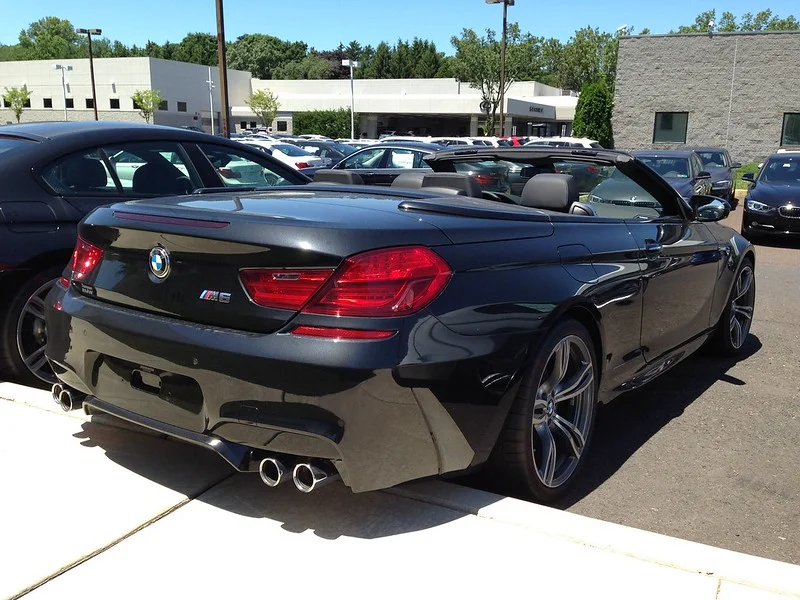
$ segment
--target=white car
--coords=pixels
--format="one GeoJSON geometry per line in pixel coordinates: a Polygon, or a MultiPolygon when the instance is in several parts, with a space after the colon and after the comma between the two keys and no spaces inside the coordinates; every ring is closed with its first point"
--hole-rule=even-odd
{"type": "Polygon", "coordinates": [[[542,138],[526,143],[525,146],[538,146],[561,147],[586,148],[597,149],[602,149],[602,147],[597,141],[586,138],[566,137],[557,136],[551,137],[542,138]]]}
{"type": "Polygon", "coordinates": [[[292,144],[284,143],[278,141],[274,141],[254,139],[240,139],[239,142],[246,145],[256,147],[284,163],[298,169],[313,167],[321,167],[325,166],[325,161],[321,158],[314,155],[292,144]]]}

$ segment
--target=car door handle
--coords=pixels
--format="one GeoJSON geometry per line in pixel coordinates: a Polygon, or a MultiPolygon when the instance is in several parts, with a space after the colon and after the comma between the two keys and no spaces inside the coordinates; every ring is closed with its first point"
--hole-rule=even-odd
{"type": "Polygon", "coordinates": [[[661,253],[662,249],[662,245],[654,240],[645,240],[645,254],[648,256],[657,256],[661,253]]]}

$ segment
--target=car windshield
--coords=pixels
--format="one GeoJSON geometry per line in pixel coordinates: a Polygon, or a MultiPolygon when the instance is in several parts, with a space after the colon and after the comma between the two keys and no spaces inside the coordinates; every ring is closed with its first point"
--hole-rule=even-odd
{"type": "Polygon", "coordinates": [[[31,141],[14,138],[4,137],[0,137],[0,155],[2,155],[20,148],[27,144],[31,144],[31,141]]]}
{"type": "Polygon", "coordinates": [[[770,159],[763,168],[760,175],[759,180],[766,183],[796,186],[800,186],[800,156],[787,156],[783,157],[775,157],[770,159]]]}
{"type": "Polygon", "coordinates": [[[637,156],[639,160],[665,178],[689,178],[689,165],[688,160],[684,158],[668,157],[659,157],[637,156]]]}
{"type": "Polygon", "coordinates": [[[712,151],[704,152],[706,151],[696,152],[700,157],[704,167],[723,167],[727,166],[724,153],[712,151]]]}
{"type": "Polygon", "coordinates": [[[337,150],[341,152],[346,156],[351,154],[359,148],[347,144],[339,143],[335,143],[331,145],[337,150]]]}
{"type": "Polygon", "coordinates": [[[276,150],[288,156],[299,157],[308,156],[310,153],[296,146],[289,144],[276,144],[269,147],[272,150],[276,150]]]}

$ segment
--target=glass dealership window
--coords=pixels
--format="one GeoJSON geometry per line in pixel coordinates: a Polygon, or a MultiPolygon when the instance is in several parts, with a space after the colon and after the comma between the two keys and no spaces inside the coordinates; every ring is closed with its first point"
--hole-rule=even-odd
{"type": "Polygon", "coordinates": [[[781,146],[793,146],[800,145],[800,113],[785,113],[783,119],[783,123],[781,139],[781,146]]]}
{"type": "Polygon", "coordinates": [[[688,120],[688,112],[656,112],[655,117],[653,140],[654,143],[686,143],[688,120]]]}

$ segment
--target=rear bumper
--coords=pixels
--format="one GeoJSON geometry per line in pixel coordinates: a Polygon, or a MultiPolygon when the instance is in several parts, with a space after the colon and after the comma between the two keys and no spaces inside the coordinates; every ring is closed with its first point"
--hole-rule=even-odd
{"type": "MultiPolygon", "coordinates": [[[[466,469],[476,461],[476,448],[491,447],[497,434],[490,422],[502,423],[508,406],[498,397],[494,407],[482,399],[472,407],[465,397],[452,403],[440,401],[433,390],[457,369],[446,356],[419,366],[416,377],[406,378],[416,367],[399,366],[399,356],[409,357],[404,349],[421,328],[436,328],[440,335],[428,335],[451,347],[453,333],[431,316],[421,317],[409,331],[378,342],[337,342],[279,334],[257,335],[199,325],[116,307],[56,286],[47,301],[48,339],[47,355],[60,381],[90,396],[89,405],[161,432],[218,451],[214,444],[227,446],[233,459],[222,455],[239,470],[254,470],[254,456],[278,454],[330,460],[354,492],[386,488],[406,481],[466,469]]],[[[429,357],[437,354],[432,347],[425,348],[429,357]]]]}

